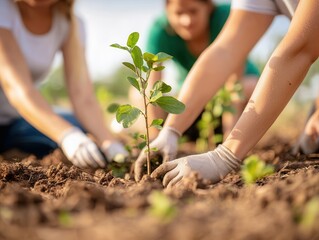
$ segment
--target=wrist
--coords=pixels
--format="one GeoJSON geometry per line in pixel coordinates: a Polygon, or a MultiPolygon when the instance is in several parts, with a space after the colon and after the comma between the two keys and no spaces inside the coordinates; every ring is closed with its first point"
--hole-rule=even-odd
{"type": "Polygon", "coordinates": [[[169,126],[164,126],[162,130],[164,130],[164,129],[174,133],[179,137],[183,136],[182,135],[182,133],[178,130],[173,127],[169,126]]]}
{"type": "Polygon", "coordinates": [[[214,151],[219,155],[220,159],[221,159],[233,170],[238,170],[239,167],[241,163],[241,160],[234,155],[232,151],[227,148],[227,147],[222,144],[220,144],[214,151]]]}
{"type": "Polygon", "coordinates": [[[66,139],[71,137],[75,139],[78,135],[86,135],[78,128],[73,126],[69,128],[68,128],[62,132],[60,136],[59,135],[58,140],[57,142],[59,146],[62,146],[66,139]]]}

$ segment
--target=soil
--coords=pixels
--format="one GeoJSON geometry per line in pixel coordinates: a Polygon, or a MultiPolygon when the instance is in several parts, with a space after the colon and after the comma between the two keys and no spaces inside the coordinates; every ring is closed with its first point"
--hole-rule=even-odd
{"type": "MultiPolygon", "coordinates": [[[[136,183],[129,172],[124,178],[114,177],[112,173],[104,170],[84,171],[68,164],[59,150],[41,160],[36,159],[32,156],[19,157],[12,155],[2,156],[0,163],[0,239],[44,239],[48,240],[65,239],[70,240],[101,239],[155,239],[178,240],[204,239],[319,239],[319,155],[291,155],[291,143],[279,137],[272,137],[270,140],[257,147],[252,151],[268,163],[275,164],[276,173],[257,181],[254,185],[245,185],[238,173],[231,173],[222,182],[213,185],[200,180],[194,175],[184,181],[173,189],[164,189],[160,180],[144,177],[140,183],[136,183]],[[156,204],[156,199],[163,199],[160,204],[156,204]]],[[[181,156],[190,152],[181,152],[181,156]]]]}

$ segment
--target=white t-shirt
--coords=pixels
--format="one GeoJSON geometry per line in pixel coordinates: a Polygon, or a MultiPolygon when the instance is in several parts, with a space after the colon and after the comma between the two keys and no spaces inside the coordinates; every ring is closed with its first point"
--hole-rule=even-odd
{"type": "Polygon", "coordinates": [[[283,14],[290,18],[291,19],[299,2],[299,0],[232,0],[232,8],[240,9],[259,13],[269,14],[274,15],[283,14]]]}
{"type": "MultiPolygon", "coordinates": [[[[60,51],[68,35],[69,29],[69,23],[65,16],[58,12],[55,12],[52,25],[50,31],[44,34],[38,35],[31,33],[25,26],[22,20],[18,7],[14,1],[15,0],[0,0],[0,28],[3,28],[11,30],[21,50],[31,74],[33,82],[37,84],[43,80],[47,75],[52,65],[56,53],[60,51]]],[[[10,105],[0,85],[0,125],[5,124],[20,116],[15,109],[10,105]]],[[[81,42],[85,43],[83,23],[79,21],[81,42]]]]}

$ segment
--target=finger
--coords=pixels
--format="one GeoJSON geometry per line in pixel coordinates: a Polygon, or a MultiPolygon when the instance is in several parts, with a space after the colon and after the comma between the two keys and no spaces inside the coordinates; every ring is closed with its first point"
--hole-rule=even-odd
{"type": "Polygon", "coordinates": [[[179,173],[178,169],[174,168],[174,169],[166,173],[163,179],[163,185],[164,187],[168,186],[173,179],[177,176],[179,175],[179,173]]]}
{"type": "Polygon", "coordinates": [[[83,150],[79,149],[78,150],[75,155],[72,162],[73,162],[74,165],[81,168],[85,168],[87,167],[87,163],[85,162],[81,152],[83,150]]]}
{"type": "Polygon", "coordinates": [[[89,144],[88,147],[88,153],[90,156],[91,161],[89,162],[90,166],[95,167],[95,168],[99,166],[99,167],[104,168],[106,166],[105,162],[106,160],[100,152],[98,148],[95,144],[89,144]]]}
{"type": "Polygon", "coordinates": [[[143,173],[143,167],[146,162],[146,158],[145,154],[141,154],[138,158],[135,163],[134,170],[134,177],[136,182],[137,180],[137,182],[141,180],[143,173]]]}
{"type": "Polygon", "coordinates": [[[167,188],[171,188],[177,184],[175,183],[178,183],[181,179],[182,181],[183,175],[181,174],[179,174],[168,183],[167,188]]]}
{"type": "Polygon", "coordinates": [[[173,169],[177,166],[177,162],[173,161],[169,162],[167,162],[162,164],[156,169],[152,172],[151,177],[156,178],[165,174],[173,169]]]}
{"type": "Polygon", "coordinates": [[[97,162],[96,164],[88,149],[83,147],[82,151],[81,149],[81,154],[88,168],[89,167],[96,168],[98,167],[97,162]]]}

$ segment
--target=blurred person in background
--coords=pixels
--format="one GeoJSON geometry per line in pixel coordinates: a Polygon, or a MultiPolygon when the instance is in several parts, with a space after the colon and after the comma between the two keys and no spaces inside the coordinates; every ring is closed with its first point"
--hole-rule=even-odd
{"type": "Polygon", "coordinates": [[[94,96],[93,89],[86,62],[84,44],[85,37],[83,25],[79,18],[74,15],[73,10],[74,0],[0,0],[0,125],[0,153],[15,148],[27,153],[35,154],[39,159],[60,146],[68,159],[78,167],[102,168],[118,154],[127,156],[127,152],[121,143],[112,135],[105,125],[102,112],[94,96]],[[74,112],[60,113],[55,112],[40,93],[37,87],[49,73],[55,54],[60,51],[63,55],[66,84],[71,104],[74,112]],[[88,137],[86,133],[92,134],[94,141],[88,137]]]}

